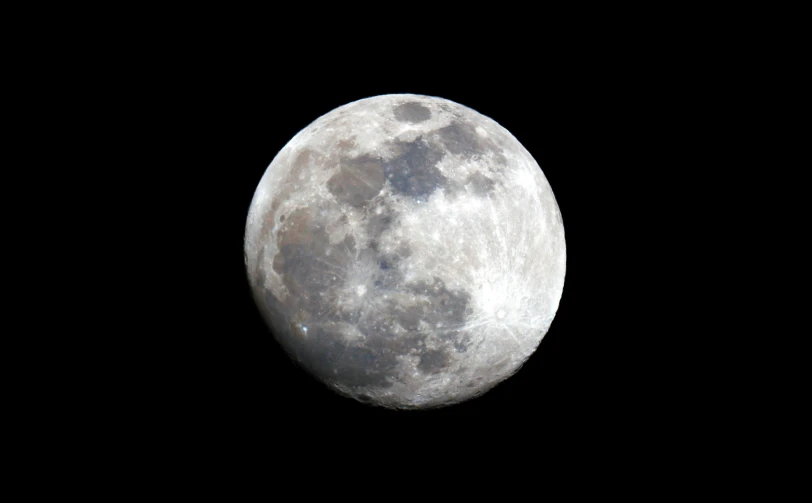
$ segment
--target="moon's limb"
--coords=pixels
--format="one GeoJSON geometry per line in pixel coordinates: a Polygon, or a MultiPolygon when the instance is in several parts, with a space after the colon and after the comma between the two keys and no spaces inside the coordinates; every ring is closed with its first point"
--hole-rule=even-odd
{"type": "Polygon", "coordinates": [[[493,120],[459,104],[439,98],[414,95],[385,95],[352,102],[321,117],[297,134],[274,159],[257,187],[248,215],[245,238],[245,261],[256,302],[283,347],[306,369],[342,394],[387,407],[424,408],[460,402],[486,391],[516,371],[535,350],[553,321],[563,289],[566,255],[563,222],[552,191],[536,161],[512,135],[493,120]]]}

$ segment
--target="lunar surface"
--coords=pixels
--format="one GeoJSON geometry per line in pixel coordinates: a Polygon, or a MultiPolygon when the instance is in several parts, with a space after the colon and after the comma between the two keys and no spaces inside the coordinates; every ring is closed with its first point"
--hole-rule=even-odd
{"type": "Polygon", "coordinates": [[[566,257],[563,223],[555,197],[539,165],[517,139],[495,121],[465,106],[440,98],[407,94],[378,96],[353,102],[325,114],[296,135],[274,158],[255,191],[247,218],[244,248],[247,273],[257,305],[279,343],[299,365],[339,393],[373,405],[407,409],[439,407],[464,401],[483,393],[516,372],[534,352],[553,321],[563,291],[566,257]]]}

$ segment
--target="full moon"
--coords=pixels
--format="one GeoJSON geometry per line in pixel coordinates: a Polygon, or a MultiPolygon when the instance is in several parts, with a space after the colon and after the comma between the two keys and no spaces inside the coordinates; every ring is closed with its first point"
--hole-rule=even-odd
{"type": "Polygon", "coordinates": [[[422,95],[398,94],[372,97],[346,104],[320,117],[292,138],[271,162],[256,188],[247,217],[244,244],[246,271],[256,304],[280,345],[303,368],[338,393],[366,403],[397,409],[431,408],[455,404],[480,395],[516,372],[536,350],[555,317],[563,290],[566,264],[565,237],[561,214],[550,185],[536,161],[514,136],[492,119],[450,100],[422,95]]]}

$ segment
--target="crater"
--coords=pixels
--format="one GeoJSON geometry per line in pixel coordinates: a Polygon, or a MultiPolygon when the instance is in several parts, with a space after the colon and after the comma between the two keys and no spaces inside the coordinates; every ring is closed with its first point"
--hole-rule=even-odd
{"type": "Polygon", "coordinates": [[[430,110],[418,102],[406,102],[394,108],[394,114],[396,119],[401,122],[413,123],[419,123],[428,120],[431,116],[430,110]]]}

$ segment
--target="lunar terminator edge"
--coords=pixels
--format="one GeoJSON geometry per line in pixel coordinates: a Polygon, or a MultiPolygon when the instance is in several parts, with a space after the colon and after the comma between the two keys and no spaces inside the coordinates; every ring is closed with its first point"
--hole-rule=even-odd
{"type": "Polygon", "coordinates": [[[564,288],[566,249],[562,218],[550,185],[534,158],[509,132],[493,120],[459,104],[436,97],[402,94],[377,96],[349,103],[323,115],[296,135],[275,157],[258,184],[249,210],[245,233],[245,263],[255,301],[279,343],[297,363],[339,393],[368,403],[395,408],[425,408],[456,404],[481,394],[516,372],[536,349],[553,321],[564,288]]]}

